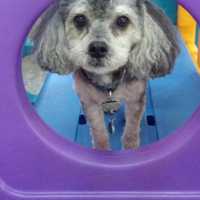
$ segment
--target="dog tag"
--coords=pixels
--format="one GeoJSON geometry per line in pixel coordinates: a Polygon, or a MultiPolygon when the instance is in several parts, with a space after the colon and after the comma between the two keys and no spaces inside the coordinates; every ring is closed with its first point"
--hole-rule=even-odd
{"type": "Polygon", "coordinates": [[[103,111],[108,114],[113,114],[119,110],[120,105],[120,101],[112,99],[113,98],[108,98],[107,101],[103,102],[102,105],[103,111]]]}
{"type": "Polygon", "coordinates": [[[106,101],[102,103],[102,108],[104,112],[105,113],[111,116],[108,117],[110,117],[109,121],[108,126],[107,128],[110,134],[114,134],[115,132],[115,117],[116,119],[115,113],[119,110],[121,103],[120,101],[115,99],[114,97],[113,99],[112,91],[109,91],[109,96],[106,101]]]}
{"type": "Polygon", "coordinates": [[[112,118],[109,123],[108,126],[108,130],[110,134],[114,134],[115,132],[115,120],[116,119],[112,118]]]}

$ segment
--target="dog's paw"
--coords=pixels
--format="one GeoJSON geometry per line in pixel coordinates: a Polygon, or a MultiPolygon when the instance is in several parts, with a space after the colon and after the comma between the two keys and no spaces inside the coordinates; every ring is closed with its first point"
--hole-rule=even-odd
{"type": "Polygon", "coordinates": [[[93,147],[94,149],[103,150],[110,150],[109,139],[107,136],[100,136],[102,137],[95,138],[93,141],[93,147]]]}
{"type": "Polygon", "coordinates": [[[125,134],[122,138],[122,144],[124,149],[135,149],[139,147],[140,145],[140,139],[138,134],[136,132],[135,134],[133,133],[129,134],[125,134]]]}

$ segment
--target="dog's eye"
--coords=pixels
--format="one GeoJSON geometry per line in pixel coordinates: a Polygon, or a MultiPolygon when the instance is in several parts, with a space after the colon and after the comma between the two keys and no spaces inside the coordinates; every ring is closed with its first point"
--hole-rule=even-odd
{"type": "Polygon", "coordinates": [[[76,16],[75,16],[73,20],[76,27],[80,29],[81,29],[87,26],[88,22],[88,20],[86,16],[81,14],[76,16]]]}
{"type": "Polygon", "coordinates": [[[130,21],[128,17],[124,16],[119,16],[116,20],[116,22],[115,22],[118,27],[121,28],[125,28],[129,25],[130,21]]]}

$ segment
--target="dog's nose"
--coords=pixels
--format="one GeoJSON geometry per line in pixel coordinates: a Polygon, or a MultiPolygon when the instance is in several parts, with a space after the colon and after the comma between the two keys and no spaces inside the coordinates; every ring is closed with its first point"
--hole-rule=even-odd
{"type": "Polygon", "coordinates": [[[104,58],[108,52],[108,47],[106,43],[105,42],[95,41],[97,42],[92,42],[89,46],[89,53],[91,57],[99,59],[100,58],[104,58]]]}

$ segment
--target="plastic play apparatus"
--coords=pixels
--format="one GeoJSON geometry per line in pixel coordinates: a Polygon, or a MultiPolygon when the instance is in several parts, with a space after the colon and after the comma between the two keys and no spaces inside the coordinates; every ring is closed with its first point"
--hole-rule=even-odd
{"type": "MultiPolygon", "coordinates": [[[[85,149],[62,138],[57,135],[42,122],[28,102],[23,86],[20,68],[20,50],[28,29],[41,11],[53,1],[47,0],[42,0],[38,1],[32,0],[1,0],[0,3],[0,64],[1,68],[0,79],[1,86],[0,93],[1,98],[0,105],[0,199],[5,200],[40,199],[54,200],[67,199],[82,200],[108,199],[112,200],[119,199],[127,200],[150,199],[170,199],[177,200],[182,199],[187,200],[200,199],[200,158],[199,154],[200,150],[200,107],[187,122],[172,135],[166,139],[147,147],[141,148],[136,151],[112,152],[98,152],[94,150],[85,149]]],[[[198,22],[200,22],[200,4],[199,0],[179,0],[179,3],[189,11],[198,22]]]]}
{"type": "MultiPolygon", "coordinates": [[[[197,62],[197,56],[198,50],[197,46],[198,36],[198,27],[195,20],[182,6],[178,5],[177,1],[171,0],[166,1],[160,0],[152,0],[152,2],[160,6],[178,28],[179,32],[179,44],[181,52],[174,67],[173,73],[163,78],[155,79],[149,81],[147,89],[147,101],[145,113],[142,120],[140,136],[141,146],[148,145],[158,141],[166,137],[179,127],[189,118],[199,105],[200,99],[200,93],[198,93],[200,82],[200,77],[196,69],[199,69],[197,62]]],[[[22,70],[23,74],[24,84],[30,101],[33,105],[37,113],[56,133],[69,140],[80,145],[91,148],[92,147],[89,127],[84,115],[83,110],[76,92],[73,88],[74,82],[72,75],[67,75],[61,76],[51,73],[46,73],[39,68],[29,63],[23,62],[22,70]]],[[[124,115],[124,107],[123,104],[116,114],[115,126],[116,130],[114,134],[109,134],[110,141],[112,150],[121,150],[121,138],[125,124],[124,115]]],[[[34,43],[31,39],[30,33],[25,43],[22,53],[23,57],[31,54],[34,43]]],[[[107,127],[110,120],[108,116],[105,116],[105,122],[107,127]]]]}

